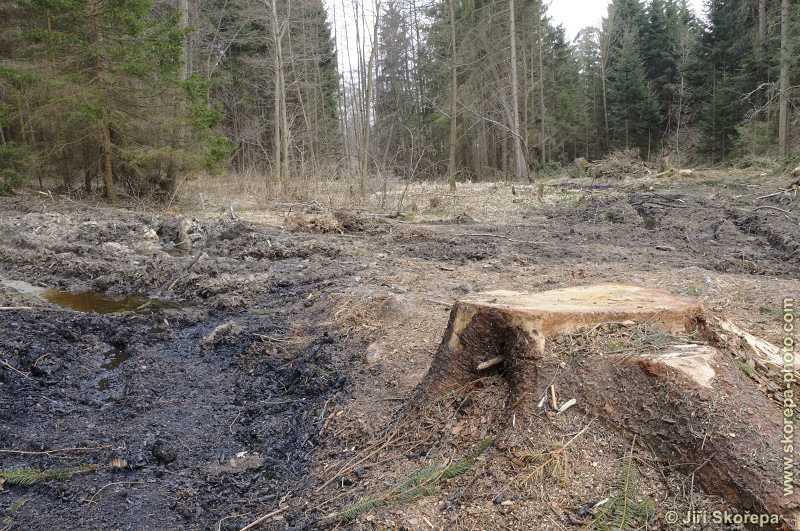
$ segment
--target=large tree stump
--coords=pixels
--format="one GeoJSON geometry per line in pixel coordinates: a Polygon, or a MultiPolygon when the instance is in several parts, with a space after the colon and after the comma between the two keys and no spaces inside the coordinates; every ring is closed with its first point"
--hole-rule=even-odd
{"type": "Polygon", "coordinates": [[[794,457],[784,452],[782,408],[763,393],[724,350],[724,342],[708,322],[702,306],[697,300],[640,286],[616,284],[603,284],[537,293],[485,292],[457,302],[452,310],[447,329],[430,368],[411,402],[412,410],[435,396],[479,377],[492,367],[501,369],[509,384],[508,410],[531,419],[540,398],[546,395],[548,385],[555,381],[561,396],[575,397],[579,408],[603,420],[607,426],[646,442],[665,463],[694,476],[707,492],[721,496],[732,506],[743,512],[779,515],[782,521],[765,528],[791,529],[800,514],[800,482],[791,480],[794,492],[784,496],[784,457],[794,457]],[[548,351],[548,340],[561,335],[600,326],[610,322],[647,323],[667,333],[693,334],[697,341],[653,352],[613,354],[583,357],[548,351]]]}

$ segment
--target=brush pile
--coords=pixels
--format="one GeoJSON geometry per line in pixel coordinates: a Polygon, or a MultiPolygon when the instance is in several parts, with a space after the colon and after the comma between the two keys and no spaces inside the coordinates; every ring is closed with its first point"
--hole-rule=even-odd
{"type": "Polygon", "coordinates": [[[638,147],[629,149],[614,151],[605,158],[593,161],[589,169],[589,173],[594,177],[606,177],[621,178],[625,175],[639,175],[650,174],[652,170],[641,157],[638,147]]]}

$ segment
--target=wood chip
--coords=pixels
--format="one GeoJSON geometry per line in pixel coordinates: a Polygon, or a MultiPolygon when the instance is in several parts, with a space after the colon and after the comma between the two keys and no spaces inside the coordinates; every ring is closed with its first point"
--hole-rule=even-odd
{"type": "Polygon", "coordinates": [[[479,371],[484,370],[499,364],[504,361],[504,356],[498,356],[485,361],[477,365],[476,370],[479,371]]]}
{"type": "Polygon", "coordinates": [[[577,403],[577,401],[574,397],[566,402],[558,409],[557,414],[561,414],[562,413],[577,403]]]}

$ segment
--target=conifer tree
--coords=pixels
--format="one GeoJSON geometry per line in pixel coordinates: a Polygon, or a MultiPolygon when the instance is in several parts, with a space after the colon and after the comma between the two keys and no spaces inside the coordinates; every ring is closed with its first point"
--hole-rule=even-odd
{"type": "Polygon", "coordinates": [[[741,66],[744,55],[741,41],[743,30],[742,12],[738,8],[739,1],[709,0],[707,5],[708,23],[702,37],[698,40],[693,80],[695,100],[701,110],[697,125],[702,133],[700,148],[703,153],[710,156],[712,161],[719,161],[731,155],[740,133],[738,127],[744,116],[742,97],[745,87],[741,66]]]}
{"type": "Polygon", "coordinates": [[[657,132],[661,121],[656,102],[645,76],[644,65],[638,51],[638,39],[636,30],[628,28],[623,33],[616,59],[609,73],[609,110],[612,137],[617,147],[639,147],[643,155],[648,152],[652,135],[657,132]]]}
{"type": "Polygon", "coordinates": [[[40,78],[39,97],[30,103],[28,145],[59,165],[56,169],[65,175],[64,184],[70,186],[69,174],[83,171],[88,189],[95,172],[102,174],[106,197],[116,201],[118,180],[130,191],[140,193],[154,186],[169,190],[174,184],[174,162],[185,147],[174,145],[175,124],[188,122],[191,117],[184,104],[182,58],[185,30],[180,30],[178,14],[174,10],[154,7],[150,0],[118,0],[114,2],[55,0],[24,0],[20,5],[20,40],[7,72],[32,71],[40,78]]]}

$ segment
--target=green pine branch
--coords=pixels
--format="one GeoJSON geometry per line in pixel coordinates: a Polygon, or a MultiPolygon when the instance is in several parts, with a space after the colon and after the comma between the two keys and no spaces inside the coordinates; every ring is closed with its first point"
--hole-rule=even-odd
{"type": "Polygon", "coordinates": [[[74,467],[62,467],[45,470],[40,470],[28,467],[14,468],[0,470],[0,477],[10,484],[26,486],[30,486],[43,479],[54,479],[63,480],[77,474],[92,472],[96,470],[95,465],[82,465],[74,467]]]}
{"type": "Polygon", "coordinates": [[[493,442],[495,436],[488,436],[481,443],[475,452],[464,458],[447,466],[439,466],[427,468],[419,471],[398,483],[380,496],[360,500],[325,518],[323,522],[327,524],[349,521],[377,507],[396,501],[404,503],[409,503],[439,492],[441,479],[451,479],[463,474],[473,466],[476,460],[493,442]]]}
{"type": "Polygon", "coordinates": [[[621,473],[615,485],[616,489],[615,493],[597,514],[594,519],[585,525],[584,529],[588,531],[627,531],[641,528],[642,524],[652,518],[655,512],[655,505],[652,499],[646,496],[636,500],[636,487],[638,480],[638,468],[633,458],[633,444],[629,453],[623,460],[621,473]]]}

